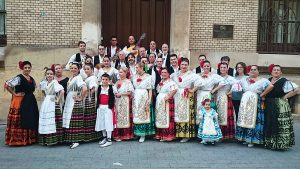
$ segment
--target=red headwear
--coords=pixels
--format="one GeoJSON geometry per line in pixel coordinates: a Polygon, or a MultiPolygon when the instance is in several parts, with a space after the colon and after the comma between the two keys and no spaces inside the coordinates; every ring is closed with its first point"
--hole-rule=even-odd
{"type": "Polygon", "coordinates": [[[18,64],[20,69],[23,70],[23,65],[24,67],[23,62],[24,61],[19,61],[19,63],[18,64]]]}
{"type": "Polygon", "coordinates": [[[268,68],[268,71],[271,73],[273,69],[273,68],[275,65],[274,64],[270,64],[268,68]]]}
{"type": "Polygon", "coordinates": [[[219,68],[217,69],[220,69],[221,63],[218,63],[217,67],[219,68]]]}
{"type": "Polygon", "coordinates": [[[54,72],[55,72],[55,68],[56,64],[52,64],[51,66],[51,70],[54,72]]]}
{"type": "Polygon", "coordinates": [[[204,64],[204,61],[200,61],[200,63],[199,63],[201,68],[203,68],[204,64]]]}
{"type": "Polygon", "coordinates": [[[251,65],[247,65],[249,66],[246,66],[246,71],[248,75],[250,71],[252,66],[251,65]]]}
{"type": "Polygon", "coordinates": [[[201,103],[202,106],[206,105],[205,104],[205,102],[209,102],[211,100],[209,99],[204,99],[201,103]]]}

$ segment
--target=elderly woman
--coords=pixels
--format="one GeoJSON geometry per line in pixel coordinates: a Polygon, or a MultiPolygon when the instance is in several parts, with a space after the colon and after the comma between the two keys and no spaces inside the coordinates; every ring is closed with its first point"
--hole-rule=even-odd
{"type": "Polygon", "coordinates": [[[30,75],[31,70],[32,66],[30,62],[26,61],[23,62],[19,61],[19,67],[22,71],[22,73],[11,79],[7,81],[4,86],[8,91],[8,92],[12,94],[12,98],[7,120],[7,125],[5,139],[5,144],[12,146],[18,146],[31,144],[37,142],[37,136],[39,113],[37,104],[36,99],[33,93],[35,91],[36,85],[35,81],[30,75]]]}
{"type": "Polygon", "coordinates": [[[274,88],[266,95],[266,99],[265,103],[266,107],[265,112],[265,147],[269,149],[282,150],[287,150],[295,144],[295,140],[293,126],[293,122],[290,105],[288,103],[288,99],[296,94],[298,89],[298,86],[285,78],[282,75],[281,67],[278,65],[270,65],[269,70],[272,76],[268,80],[273,84],[274,88]]]}
{"type": "Polygon", "coordinates": [[[241,101],[237,123],[236,132],[236,139],[245,143],[248,144],[248,147],[252,147],[256,144],[264,144],[264,138],[263,134],[264,128],[264,98],[268,92],[272,90],[273,86],[268,80],[259,76],[259,67],[256,65],[252,65],[250,69],[249,77],[241,81],[242,88],[245,93],[243,95],[241,101]]]}

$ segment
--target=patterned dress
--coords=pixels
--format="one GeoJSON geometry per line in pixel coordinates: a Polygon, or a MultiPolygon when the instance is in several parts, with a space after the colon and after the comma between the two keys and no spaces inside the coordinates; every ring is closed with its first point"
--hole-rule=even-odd
{"type": "Polygon", "coordinates": [[[264,102],[259,96],[267,87],[270,83],[266,78],[262,78],[253,83],[250,80],[250,78],[247,78],[241,81],[242,88],[245,93],[243,95],[241,101],[239,114],[237,122],[236,133],[236,139],[249,143],[256,144],[264,144],[264,138],[263,134],[264,128],[264,102]]]}
{"type": "MultiPolygon", "coordinates": [[[[291,91],[295,90],[298,86],[284,78],[281,78],[274,83],[274,87],[271,92],[267,94],[265,103],[266,107],[265,112],[265,127],[264,131],[265,137],[265,147],[270,149],[281,150],[286,150],[295,145],[295,139],[293,127],[293,120],[290,106],[287,100],[282,99],[283,96],[291,91]]],[[[271,81],[271,77],[269,80],[271,81]]]]}
{"type": "Polygon", "coordinates": [[[192,86],[194,83],[199,77],[194,73],[190,71],[185,72],[181,77],[180,75],[180,71],[172,74],[171,77],[176,84],[178,85],[178,89],[175,95],[174,94],[175,111],[174,109],[175,114],[176,130],[176,137],[181,138],[191,138],[196,136],[195,125],[196,127],[195,120],[195,115],[196,113],[194,107],[194,95],[193,93],[189,93],[187,90],[192,88],[192,86]]]}
{"type": "Polygon", "coordinates": [[[98,81],[96,76],[93,75],[86,78],[85,81],[87,88],[87,97],[85,98],[84,105],[84,133],[85,131],[84,141],[89,142],[87,141],[92,141],[97,140],[101,137],[100,133],[95,131],[95,127],[97,114],[96,107],[96,93],[98,85],[97,82],[98,81]],[[91,91],[92,91],[93,88],[95,90],[93,94],[91,91]]]}
{"type": "Polygon", "coordinates": [[[136,75],[133,77],[133,84],[135,89],[134,92],[134,96],[132,106],[133,116],[134,130],[134,134],[137,136],[142,136],[151,135],[155,134],[154,113],[153,108],[151,104],[151,100],[149,100],[148,90],[152,90],[151,76],[148,74],[144,73],[142,76],[136,75]],[[149,103],[149,107],[147,107],[147,102],[149,103]]]}
{"type": "Polygon", "coordinates": [[[39,143],[43,145],[53,145],[57,144],[62,143],[64,142],[63,138],[62,117],[62,102],[63,98],[58,102],[59,103],[55,102],[57,95],[59,95],[59,92],[64,90],[62,85],[59,84],[57,80],[53,80],[49,83],[40,83],[41,86],[41,90],[44,92],[45,96],[44,101],[43,101],[40,109],[39,124],[39,143]]]}
{"type": "MultiPolygon", "coordinates": [[[[116,98],[115,105],[116,123],[116,127],[114,131],[113,132],[113,138],[116,140],[127,140],[132,139],[134,138],[133,129],[133,119],[131,103],[131,97],[129,96],[121,96],[120,98],[116,98]]],[[[127,80],[120,81],[115,84],[115,88],[117,89],[117,93],[124,94],[122,93],[133,92],[134,90],[133,86],[130,80],[126,79],[127,80]]]]}
{"type": "Polygon", "coordinates": [[[72,143],[84,141],[85,137],[84,122],[84,105],[83,101],[78,101],[74,100],[74,97],[79,96],[81,96],[81,91],[82,87],[86,85],[81,76],[77,75],[69,80],[68,84],[66,101],[65,104],[63,112],[63,126],[65,129],[65,141],[68,142],[72,143]]]}
{"type": "Polygon", "coordinates": [[[39,113],[37,103],[34,95],[33,94],[36,84],[31,76],[29,81],[21,73],[19,75],[9,80],[5,83],[5,87],[10,86],[8,87],[14,88],[16,94],[17,93],[23,92],[26,94],[23,96],[12,96],[12,98],[7,120],[7,125],[5,139],[5,144],[12,146],[18,146],[32,144],[37,142],[37,136],[39,113]]]}
{"type": "Polygon", "coordinates": [[[219,123],[222,133],[224,139],[230,139],[234,138],[235,134],[235,113],[233,108],[232,99],[231,97],[228,97],[227,93],[234,90],[235,91],[241,91],[241,87],[239,86],[238,81],[233,78],[234,77],[227,75],[229,76],[224,77],[225,81],[226,81],[226,85],[221,87],[217,92],[216,95],[217,110],[219,119],[219,123]]]}
{"type": "Polygon", "coordinates": [[[213,109],[212,108],[210,112],[207,112],[204,108],[200,108],[200,113],[199,117],[201,122],[200,123],[199,129],[198,132],[198,138],[202,139],[204,141],[213,142],[222,139],[222,135],[221,130],[218,123],[218,116],[217,112],[213,109]]]}
{"type": "Polygon", "coordinates": [[[174,116],[174,97],[170,98],[166,103],[163,99],[171,92],[175,90],[178,88],[175,82],[170,79],[163,83],[161,82],[157,87],[157,92],[159,93],[156,99],[155,118],[156,128],[156,139],[158,139],[170,141],[174,140],[176,137],[175,125],[174,116]]]}

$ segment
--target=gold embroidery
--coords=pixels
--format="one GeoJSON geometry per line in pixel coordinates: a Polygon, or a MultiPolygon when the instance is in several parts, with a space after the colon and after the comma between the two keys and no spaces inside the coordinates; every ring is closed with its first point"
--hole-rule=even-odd
{"type": "Polygon", "coordinates": [[[168,128],[169,126],[169,102],[165,102],[162,97],[162,99],[160,100],[156,100],[160,102],[156,105],[156,117],[155,115],[156,119],[156,127],[159,128],[168,128]]]}
{"type": "Polygon", "coordinates": [[[117,119],[117,128],[126,128],[130,127],[129,112],[130,114],[129,109],[129,97],[127,96],[122,96],[120,99],[119,97],[116,103],[117,119]]]}
{"type": "Polygon", "coordinates": [[[217,98],[217,111],[219,115],[218,118],[219,116],[218,121],[219,119],[219,125],[226,126],[227,124],[227,118],[228,112],[227,114],[228,108],[228,100],[227,95],[223,94],[217,98]]]}

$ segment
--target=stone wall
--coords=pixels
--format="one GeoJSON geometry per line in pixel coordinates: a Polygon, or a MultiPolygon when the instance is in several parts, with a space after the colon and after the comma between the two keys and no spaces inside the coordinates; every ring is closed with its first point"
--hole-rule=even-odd
{"type": "Polygon", "coordinates": [[[81,21],[82,15],[82,0],[6,0],[7,20],[7,41],[8,45],[34,46],[35,47],[46,47],[50,46],[53,47],[57,46],[62,47],[75,47],[81,38],[81,31],[82,25],[81,21]]]}
{"type": "Polygon", "coordinates": [[[209,1],[205,0],[191,0],[190,23],[190,50],[198,50],[216,52],[220,51],[225,52],[256,52],[257,36],[258,12],[258,0],[213,0],[209,1]],[[212,38],[213,34],[213,24],[234,25],[233,39],[220,39],[212,38]]]}

